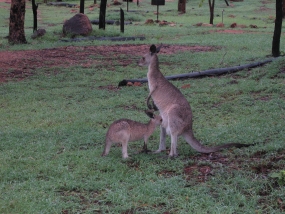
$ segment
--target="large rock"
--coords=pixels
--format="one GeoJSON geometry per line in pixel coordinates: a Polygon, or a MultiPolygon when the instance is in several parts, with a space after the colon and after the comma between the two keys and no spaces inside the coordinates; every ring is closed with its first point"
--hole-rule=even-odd
{"type": "Polygon", "coordinates": [[[74,37],[78,35],[86,36],[90,34],[92,31],[92,25],[89,19],[85,14],[79,13],[77,14],[65,22],[63,26],[63,32],[64,36],[68,34],[69,34],[72,36],[70,37],[74,37]]]}

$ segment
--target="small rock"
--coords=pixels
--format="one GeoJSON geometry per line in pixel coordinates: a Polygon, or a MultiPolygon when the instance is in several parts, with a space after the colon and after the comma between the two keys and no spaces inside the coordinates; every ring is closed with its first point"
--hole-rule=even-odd
{"type": "Polygon", "coordinates": [[[154,24],[154,23],[153,19],[147,19],[145,23],[146,24],[154,24]]]}
{"type": "Polygon", "coordinates": [[[216,24],[216,27],[224,27],[224,24],[223,23],[220,23],[216,24]]]}
{"type": "Polygon", "coordinates": [[[31,37],[33,39],[35,39],[42,36],[46,34],[46,30],[44,29],[37,29],[39,30],[35,31],[31,37]]]}
{"type": "Polygon", "coordinates": [[[113,5],[122,5],[122,3],[117,0],[114,0],[113,5]]]}
{"type": "Polygon", "coordinates": [[[212,24],[203,23],[202,26],[205,27],[212,27],[214,25],[212,24]]]}
{"type": "Polygon", "coordinates": [[[242,28],[246,28],[248,26],[244,25],[237,25],[237,27],[242,28]]]}
{"type": "Polygon", "coordinates": [[[202,26],[203,23],[198,23],[193,26],[202,26]]]}
{"type": "Polygon", "coordinates": [[[252,25],[251,23],[250,28],[257,28],[257,25],[252,25]]]}
{"type": "Polygon", "coordinates": [[[237,23],[233,23],[229,26],[232,28],[236,28],[237,27],[237,23]]]}
{"type": "Polygon", "coordinates": [[[186,89],[191,87],[191,85],[190,84],[186,84],[180,87],[183,89],[186,89]]]}
{"type": "Polygon", "coordinates": [[[139,82],[134,82],[133,86],[140,86],[143,85],[139,82]]]}
{"type": "Polygon", "coordinates": [[[164,21],[160,21],[159,24],[159,26],[164,26],[168,25],[168,22],[163,20],[164,21]]]}

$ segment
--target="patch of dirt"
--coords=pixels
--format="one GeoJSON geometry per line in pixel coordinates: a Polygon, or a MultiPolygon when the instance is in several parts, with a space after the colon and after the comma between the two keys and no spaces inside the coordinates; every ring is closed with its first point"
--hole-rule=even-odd
{"type": "Polygon", "coordinates": [[[108,85],[104,86],[99,86],[98,89],[111,91],[116,92],[120,90],[122,88],[117,87],[119,86],[111,85],[108,85]]]}
{"type": "Polygon", "coordinates": [[[269,0],[262,0],[261,3],[264,4],[268,4],[273,3],[269,0]]]}
{"type": "Polygon", "coordinates": [[[219,30],[215,32],[221,33],[236,34],[242,34],[245,32],[242,30],[238,30],[227,29],[223,30],[219,30]]]}
{"type": "MultiPolygon", "coordinates": [[[[0,51],[0,63],[1,67],[0,72],[0,83],[8,81],[12,79],[16,79],[20,80],[33,74],[33,70],[41,68],[66,68],[77,65],[86,68],[94,66],[104,67],[109,66],[111,70],[116,70],[115,66],[126,66],[137,61],[140,57],[149,50],[149,45],[133,45],[126,44],[122,45],[100,46],[75,47],[71,46],[39,50],[13,51],[0,51]]],[[[217,47],[200,46],[164,45],[159,54],[173,54],[180,52],[193,51],[191,52],[215,51],[217,47]]]]}
{"type": "Polygon", "coordinates": [[[245,167],[257,174],[267,177],[271,172],[280,170],[284,169],[285,166],[283,161],[285,160],[285,150],[280,150],[276,155],[272,157],[265,151],[259,151],[255,153],[251,156],[247,158],[243,157],[237,157],[233,160],[217,152],[209,154],[199,154],[189,158],[195,161],[193,164],[184,167],[184,173],[186,174],[186,178],[195,179],[201,182],[207,181],[207,177],[213,175],[212,170],[216,164],[221,165],[227,166],[228,170],[240,170],[245,168],[245,167]],[[201,165],[197,164],[200,162],[207,163],[207,165],[203,164],[201,165]]]}
{"type": "Polygon", "coordinates": [[[205,182],[207,181],[209,176],[213,175],[212,172],[212,167],[208,165],[204,165],[192,164],[194,165],[186,166],[184,169],[184,173],[186,176],[186,180],[193,180],[193,178],[200,182],[205,182]]]}
{"type": "Polygon", "coordinates": [[[175,173],[177,172],[173,170],[162,170],[156,173],[157,175],[165,178],[169,178],[174,176],[178,174],[179,173],[175,173]]]}
{"type": "Polygon", "coordinates": [[[129,158],[126,162],[127,166],[136,170],[139,170],[140,166],[140,163],[137,161],[130,159],[129,158]]]}
{"type": "MultiPolygon", "coordinates": [[[[106,202],[102,203],[102,202],[97,200],[101,193],[100,193],[96,191],[89,191],[91,192],[85,191],[81,191],[75,190],[69,191],[65,190],[61,190],[60,189],[59,194],[63,201],[75,201],[80,204],[83,208],[82,207],[82,211],[86,210],[91,206],[94,204],[96,204],[105,206],[109,206],[113,205],[109,202],[106,202]]],[[[72,210],[65,209],[61,211],[61,213],[66,214],[73,213],[72,210]]],[[[101,210],[99,209],[95,210],[92,210],[97,213],[101,213],[101,210]]]]}
{"type": "Polygon", "coordinates": [[[258,10],[257,8],[256,12],[266,12],[271,11],[274,9],[268,8],[267,7],[263,5],[264,6],[261,6],[258,10]]]}

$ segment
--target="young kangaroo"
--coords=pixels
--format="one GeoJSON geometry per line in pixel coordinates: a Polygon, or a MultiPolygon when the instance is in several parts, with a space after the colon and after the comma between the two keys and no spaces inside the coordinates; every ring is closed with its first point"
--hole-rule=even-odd
{"type": "Polygon", "coordinates": [[[149,101],[151,97],[152,98],[159,111],[162,118],[162,123],[161,128],[159,149],[155,152],[157,153],[162,151],[166,149],[165,142],[166,133],[171,136],[171,146],[169,156],[177,156],[177,144],[178,136],[182,135],[187,142],[192,147],[199,152],[204,153],[208,153],[215,152],[222,149],[232,147],[244,147],[251,146],[246,144],[232,143],[222,145],[213,147],[208,147],[204,146],[194,137],[192,127],[192,113],[191,108],[188,102],[178,88],[177,88],[164,77],[159,68],[159,63],[157,54],[160,50],[161,46],[157,49],[155,45],[150,46],[150,52],[144,55],[140,60],[138,64],[140,66],[148,66],[148,72],[147,74],[149,90],[149,95],[147,99],[147,104],[150,109],[149,101]]]}
{"type": "Polygon", "coordinates": [[[123,158],[128,158],[127,148],[128,144],[128,142],[138,141],[139,140],[144,139],[144,146],[143,148],[146,153],[147,149],[147,143],[149,138],[152,134],[157,126],[161,125],[162,121],[162,119],[160,115],[154,115],[152,110],[151,112],[150,110],[144,112],[151,118],[149,122],[146,124],[127,119],[121,119],[116,121],[111,124],[106,134],[105,147],[102,156],[106,156],[109,153],[112,143],[122,143],[122,154],[123,158]]]}

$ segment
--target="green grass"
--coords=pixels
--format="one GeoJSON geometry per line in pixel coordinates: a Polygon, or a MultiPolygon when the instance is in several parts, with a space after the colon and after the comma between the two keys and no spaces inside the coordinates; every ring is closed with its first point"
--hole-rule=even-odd
{"type": "MultiPolygon", "coordinates": [[[[256,145],[248,148],[227,150],[211,155],[215,158],[198,154],[181,138],[178,145],[179,157],[174,159],[166,159],[160,154],[134,154],[142,148],[143,142],[130,143],[128,149],[131,159],[122,160],[121,147],[113,146],[109,155],[103,158],[99,155],[103,152],[105,134],[109,125],[116,119],[128,118],[146,123],[148,119],[143,112],[148,91],[147,83],[140,87],[124,87],[116,91],[108,90],[100,86],[117,85],[122,79],[146,77],[146,68],[136,67],[137,57],[126,54],[118,56],[109,55],[111,59],[115,59],[114,64],[124,58],[131,58],[133,62],[126,66],[118,66],[113,69],[113,65],[96,66],[85,68],[78,65],[65,68],[35,68],[34,75],[21,81],[11,81],[0,85],[0,213],[181,213],[283,213],[285,208],[285,189],[269,174],[285,169],[284,149],[285,129],[285,88],[284,73],[285,61],[283,57],[265,66],[222,76],[174,81],[173,84],[179,88],[191,104],[194,122],[193,126],[196,137],[206,145],[216,145],[231,142],[236,142],[256,145]],[[200,170],[208,167],[211,171],[210,175],[200,170]],[[190,166],[194,169],[190,174],[187,170],[190,166]],[[190,84],[189,88],[182,89],[185,84],[190,84]]],[[[144,21],[149,18],[156,19],[154,12],[156,8],[143,1],[138,9],[140,14],[131,13],[127,17],[139,19],[131,26],[126,26],[126,34],[120,34],[118,26],[107,26],[106,31],[99,31],[95,25],[93,35],[122,36],[145,35],[147,40],[130,42],[130,44],[150,44],[155,43],[212,46],[217,47],[214,52],[186,52],[168,55],[159,55],[161,71],[166,75],[170,75],[213,68],[232,66],[266,58],[271,52],[272,35],[274,26],[270,16],[274,16],[274,10],[261,13],[258,9],[264,4],[251,0],[233,3],[235,7],[226,7],[224,1],[216,1],[216,14],[225,9],[224,21],[227,26],[233,22],[241,24],[255,24],[260,27],[256,29],[245,28],[243,34],[210,33],[214,28],[192,26],[199,22],[208,22],[208,7],[206,3],[199,9],[199,0],[187,2],[187,13],[183,15],[176,15],[177,2],[169,2],[160,7],[161,19],[178,23],[176,27],[161,27],[157,25],[145,26],[144,21]],[[235,19],[228,17],[229,13],[235,15],[235,19]]],[[[121,44],[126,42],[100,42],[64,43],[60,42],[63,19],[71,18],[70,8],[53,7],[42,4],[38,7],[41,11],[42,19],[39,26],[47,29],[47,35],[38,40],[31,40],[32,28],[32,13],[30,7],[26,12],[26,34],[29,44],[10,46],[4,38],[8,32],[9,9],[0,7],[0,38],[1,50],[20,50],[39,49],[75,45],[79,46],[121,44]]],[[[149,147],[152,151],[158,148],[159,136],[158,129],[150,139],[149,147]]],[[[98,8],[91,12],[86,9],[87,15],[92,19],[98,18],[98,8]]],[[[119,8],[112,6],[106,10],[110,17],[115,17],[117,13],[111,11],[119,8]]],[[[269,1],[265,6],[274,9],[274,1],[269,1]]],[[[91,53],[89,57],[99,60],[102,56],[96,56],[91,53]]],[[[214,19],[215,24],[221,21],[220,16],[214,19]]],[[[281,47],[283,52],[284,37],[281,37],[281,47]]],[[[136,4],[132,2],[131,9],[137,9],[136,4]]],[[[86,8],[93,1],[86,1],[86,8]]],[[[0,6],[8,5],[0,2],[0,6]]],[[[126,2],[122,7],[126,10],[126,2]]],[[[170,141],[168,137],[167,142],[169,147],[170,141]]],[[[107,60],[103,55],[102,60],[107,60]]]]}

